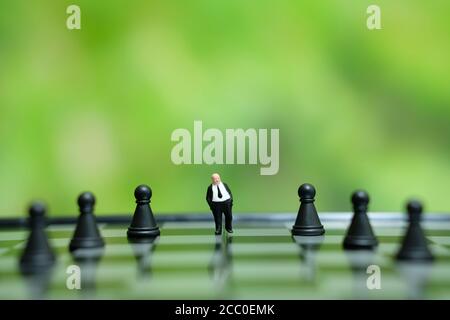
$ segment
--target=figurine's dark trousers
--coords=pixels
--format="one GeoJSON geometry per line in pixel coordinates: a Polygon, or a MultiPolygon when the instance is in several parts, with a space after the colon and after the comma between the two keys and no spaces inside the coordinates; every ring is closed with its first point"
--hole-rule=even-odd
{"type": "Polygon", "coordinates": [[[232,230],[232,208],[231,201],[230,199],[222,202],[212,202],[212,207],[211,207],[215,222],[216,231],[221,231],[222,229],[222,214],[224,214],[225,218],[225,226],[226,230],[232,230]]]}

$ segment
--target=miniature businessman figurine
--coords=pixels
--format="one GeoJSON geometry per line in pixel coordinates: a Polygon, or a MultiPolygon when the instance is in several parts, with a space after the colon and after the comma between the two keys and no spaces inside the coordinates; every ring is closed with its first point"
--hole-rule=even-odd
{"type": "Polygon", "coordinates": [[[225,217],[225,228],[228,233],[232,233],[232,215],[233,197],[228,185],[222,182],[219,174],[215,173],[211,176],[212,184],[207,188],[206,200],[213,214],[215,222],[215,234],[219,236],[222,232],[222,212],[225,217]]]}

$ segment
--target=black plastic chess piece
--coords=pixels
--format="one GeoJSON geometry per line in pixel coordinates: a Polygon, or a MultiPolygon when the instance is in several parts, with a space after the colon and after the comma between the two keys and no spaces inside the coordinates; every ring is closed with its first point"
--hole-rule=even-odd
{"type": "Polygon", "coordinates": [[[23,274],[41,273],[53,266],[55,261],[55,256],[50,246],[46,233],[45,234],[46,220],[45,215],[46,211],[45,204],[38,202],[34,202],[29,209],[29,221],[30,233],[24,250],[20,259],[20,269],[23,274]]]}
{"type": "Polygon", "coordinates": [[[400,249],[396,256],[397,260],[414,261],[432,261],[434,258],[428,246],[426,238],[420,224],[423,209],[422,205],[419,201],[413,200],[408,202],[407,206],[407,210],[409,217],[409,224],[400,249]]]}
{"type": "Polygon", "coordinates": [[[136,188],[134,193],[136,200],[136,204],[137,204],[131,224],[127,232],[127,236],[130,238],[136,238],[155,237],[160,235],[160,231],[155,219],[150,205],[152,194],[150,187],[146,185],[141,185],[136,188]]]}
{"type": "Polygon", "coordinates": [[[325,234],[325,229],[321,223],[314,204],[316,191],[314,187],[310,184],[305,183],[300,186],[298,190],[298,194],[300,198],[300,203],[301,203],[295,223],[292,229],[292,234],[299,236],[317,236],[325,234]]]}
{"type": "Polygon", "coordinates": [[[353,193],[351,198],[354,214],[343,243],[344,249],[356,249],[369,250],[374,248],[378,245],[378,241],[371,227],[367,213],[369,201],[369,195],[365,191],[359,190],[353,193]]]}
{"type": "Polygon", "coordinates": [[[80,214],[78,218],[76,228],[73,236],[70,242],[69,249],[71,251],[81,249],[100,248],[104,246],[104,241],[97,226],[96,219],[93,213],[94,209],[95,202],[95,198],[93,194],[89,192],[83,192],[78,198],[78,203],[80,214]]]}

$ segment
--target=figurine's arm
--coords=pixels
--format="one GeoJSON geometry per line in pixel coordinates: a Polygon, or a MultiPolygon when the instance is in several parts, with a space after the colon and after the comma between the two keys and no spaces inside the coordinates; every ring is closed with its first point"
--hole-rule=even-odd
{"type": "Polygon", "coordinates": [[[210,185],[207,190],[206,196],[206,200],[211,210],[212,210],[212,188],[210,185]]]}
{"type": "Polygon", "coordinates": [[[233,205],[233,196],[231,191],[227,184],[224,183],[224,185],[227,191],[230,195],[231,205],[233,205]]]}

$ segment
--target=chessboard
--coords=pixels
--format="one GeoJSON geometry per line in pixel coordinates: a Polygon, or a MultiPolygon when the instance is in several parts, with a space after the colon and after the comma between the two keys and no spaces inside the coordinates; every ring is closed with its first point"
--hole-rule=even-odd
{"type": "Polygon", "coordinates": [[[424,214],[422,226],[435,259],[430,263],[400,263],[395,260],[407,223],[405,213],[369,213],[371,224],[380,244],[375,251],[349,251],[343,249],[342,243],[353,213],[318,213],[326,231],[323,236],[315,237],[291,236],[291,230],[296,214],[287,213],[265,214],[234,214],[234,234],[214,235],[214,225],[211,215],[188,215],[180,214],[159,216],[160,236],[140,243],[130,242],[126,235],[130,217],[98,217],[98,226],[105,243],[104,249],[78,255],[67,250],[74,230],[74,221],[61,219],[52,221],[46,230],[51,246],[55,252],[56,262],[50,269],[33,275],[20,273],[19,259],[27,240],[28,230],[19,224],[4,224],[0,230],[0,299],[418,299],[450,299],[450,214],[424,214]]]}

